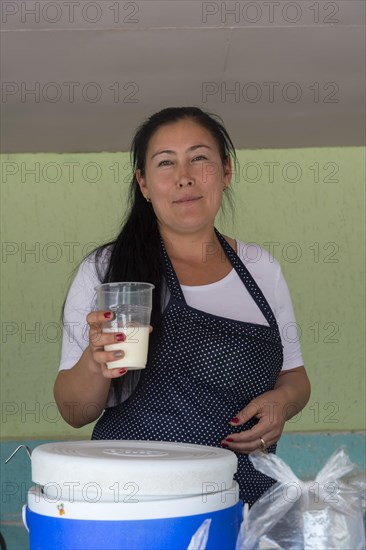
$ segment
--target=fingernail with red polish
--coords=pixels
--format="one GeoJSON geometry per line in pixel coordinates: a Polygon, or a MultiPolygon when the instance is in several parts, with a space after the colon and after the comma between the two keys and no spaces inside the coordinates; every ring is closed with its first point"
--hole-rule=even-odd
{"type": "Polygon", "coordinates": [[[104,315],[104,317],[108,319],[109,318],[113,315],[112,314],[111,312],[105,312],[104,315]]]}
{"type": "Polygon", "coordinates": [[[120,373],[121,375],[126,373],[127,371],[127,369],[120,369],[119,371],[119,375],[120,373]]]}
{"type": "Polygon", "coordinates": [[[123,342],[125,339],[126,338],[124,334],[122,333],[117,333],[115,337],[116,341],[121,342],[123,342]]]}
{"type": "Polygon", "coordinates": [[[226,438],[225,442],[226,441],[228,442],[232,442],[235,441],[231,438],[226,438]]]}
{"type": "Polygon", "coordinates": [[[233,417],[230,421],[230,422],[236,424],[240,422],[238,421],[240,421],[238,417],[233,417]]]}

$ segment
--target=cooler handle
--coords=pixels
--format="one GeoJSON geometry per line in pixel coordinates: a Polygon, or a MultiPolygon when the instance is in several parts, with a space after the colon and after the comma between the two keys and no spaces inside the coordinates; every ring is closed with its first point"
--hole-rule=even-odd
{"type": "Polygon", "coordinates": [[[27,524],[26,512],[27,506],[25,503],[22,508],[22,517],[23,523],[29,534],[29,528],[27,524]]]}

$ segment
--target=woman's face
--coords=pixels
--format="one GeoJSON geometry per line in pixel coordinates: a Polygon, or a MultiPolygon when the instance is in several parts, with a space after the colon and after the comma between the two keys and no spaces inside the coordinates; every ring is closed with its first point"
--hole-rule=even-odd
{"type": "Polygon", "coordinates": [[[184,119],[177,122],[160,127],[151,138],[147,149],[145,165],[145,173],[143,177],[138,169],[136,173],[137,180],[144,196],[150,199],[158,220],[160,231],[164,232],[189,233],[213,227],[216,215],[221,205],[223,190],[230,184],[231,176],[231,168],[230,161],[224,168],[220,155],[218,146],[211,133],[191,119],[184,119]]]}

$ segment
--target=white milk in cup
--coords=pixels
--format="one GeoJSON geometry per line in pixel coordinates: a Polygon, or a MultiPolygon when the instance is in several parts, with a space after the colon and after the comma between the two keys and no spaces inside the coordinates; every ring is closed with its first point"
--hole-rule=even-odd
{"type": "Polygon", "coordinates": [[[103,323],[102,328],[103,333],[122,333],[126,336],[124,342],[116,342],[104,347],[105,351],[112,351],[121,350],[125,353],[123,358],[107,363],[107,368],[125,368],[129,370],[143,369],[146,367],[149,338],[149,331],[152,303],[152,292],[154,287],[151,283],[130,282],[118,283],[108,283],[100,285],[95,288],[97,295],[97,310],[113,311],[114,318],[103,323]]]}

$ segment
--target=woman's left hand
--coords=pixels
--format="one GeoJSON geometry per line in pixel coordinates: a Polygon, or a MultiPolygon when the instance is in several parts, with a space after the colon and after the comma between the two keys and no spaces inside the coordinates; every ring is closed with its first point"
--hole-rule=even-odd
{"type": "Polygon", "coordinates": [[[229,434],[225,439],[221,441],[221,445],[233,451],[241,453],[249,453],[258,450],[266,451],[265,449],[279,440],[283,430],[286,418],[283,409],[283,403],[280,402],[280,396],[278,390],[275,389],[267,392],[254,399],[231,420],[229,424],[236,427],[243,425],[252,418],[256,418],[260,420],[251,429],[236,433],[229,434]]]}
{"type": "Polygon", "coordinates": [[[279,440],[283,430],[285,422],[301,411],[308,401],[310,394],[310,383],[304,367],[299,367],[283,371],[279,375],[274,389],[266,392],[254,399],[230,421],[229,425],[237,427],[243,425],[251,419],[256,417],[259,421],[250,429],[237,433],[228,434],[225,439],[221,441],[221,445],[233,451],[241,453],[248,453],[258,450],[264,451],[279,440]]]}

